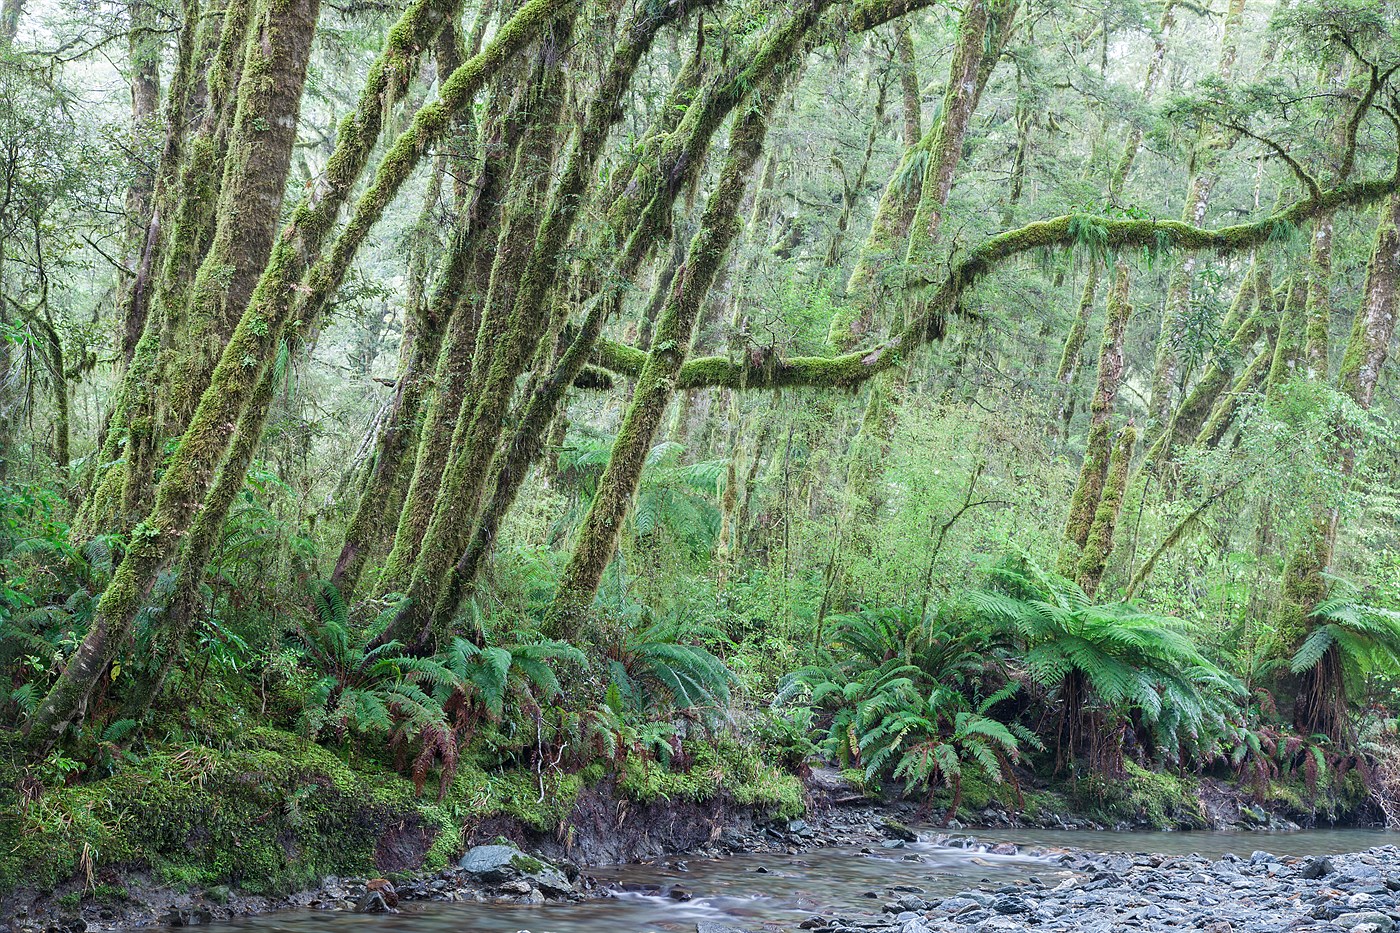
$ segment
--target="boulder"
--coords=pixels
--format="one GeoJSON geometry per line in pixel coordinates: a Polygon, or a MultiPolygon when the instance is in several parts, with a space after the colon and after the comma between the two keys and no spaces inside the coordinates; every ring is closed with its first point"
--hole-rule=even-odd
{"type": "Polygon", "coordinates": [[[547,895],[560,896],[573,892],[573,886],[564,873],[548,863],[525,854],[513,846],[501,844],[474,847],[463,856],[458,865],[459,869],[477,880],[487,883],[498,884],[518,879],[527,880],[547,895]]]}
{"type": "Polygon", "coordinates": [[[399,894],[392,883],[387,878],[376,878],[366,882],[366,892],[379,892],[389,907],[394,908],[398,907],[400,898],[399,894]]]}
{"type": "Polygon", "coordinates": [[[887,817],[881,821],[880,828],[885,834],[892,839],[907,842],[918,842],[918,836],[916,832],[902,823],[887,817]]]}
{"type": "Polygon", "coordinates": [[[355,909],[355,913],[368,914],[383,914],[398,912],[390,903],[383,890],[368,889],[360,898],[355,909]]]}

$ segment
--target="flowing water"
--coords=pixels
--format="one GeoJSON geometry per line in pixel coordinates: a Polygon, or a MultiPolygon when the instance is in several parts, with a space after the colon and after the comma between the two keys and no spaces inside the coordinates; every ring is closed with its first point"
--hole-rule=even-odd
{"type": "MultiPolygon", "coordinates": [[[[832,907],[845,916],[878,911],[893,886],[905,886],[926,896],[946,895],[971,888],[996,888],[1033,877],[1052,886],[1067,875],[1050,857],[1023,854],[1013,856],[939,845],[925,841],[899,849],[844,847],[818,848],[792,856],[765,854],[740,855],[721,860],[667,860],[664,865],[623,866],[591,871],[593,877],[648,891],[577,903],[549,903],[537,906],[471,903],[411,903],[397,915],[373,916],[334,912],[289,912],[220,926],[219,933],[694,933],[698,922],[709,921],[750,930],[795,931],[801,920],[832,907]],[[690,895],[688,900],[675,900],[676,888],[690,895]]],[[[1012,842],[1029,849],[1069,846],[1099,851],[1151,852],[1171,855],[1198,854],[1215,857],[1231,852],[1246,856],[1258,848],[1282,855],[1310,855],[1355,851],[1393,841],[1394,836],[1379,831],[1336,829],[1273,834],[1229,832],[1130,833],[1038,830],[979,830],[976,837],[989,843],[1012,842]]]]}

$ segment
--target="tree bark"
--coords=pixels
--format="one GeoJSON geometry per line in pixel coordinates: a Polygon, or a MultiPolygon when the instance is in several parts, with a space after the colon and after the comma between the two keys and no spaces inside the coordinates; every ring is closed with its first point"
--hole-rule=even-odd
{"type": "Polygon", "coordinates": [[[1096,595],[1113,549],[1115,529],[1122,510],[1137,433],[1130,421],[1122,431],[1109,459],[1103,487],[1077,568],[1076,581],[1091,599],[1096,595]]]}
{"type": "Polygon", "coordinates": [[[1123,341],[1127,323],[1133,310],[1128,301],[1129,279],[1127,266],[1121,259],[1116,265],[1114,286],[1108,297],[1107,314],[1099,353],[1098,378],[1095,394],[1090,407],[1091,414],[1087,444],[1078,482],[1073,494],[1058,562],[1061,576],[1072,576],[1087,542],[1102,495],[1109,465],[1111,443],[1110,424],[1116,398],[1124,373],[1123,341]]]}
{"type": "Polygon", "coordinates": [[[785,78],[778,73],[756,91],[754,102],[737,118],[730,136],[729,153],[716,186],[707,201],[699,230],[691,243],[670,298],[658,321],[656,337],[638,382],[592,504],[580,530],[572,557],[566,566],[544,627],[549,636],[575,639],[617,544],[626,512],[635,493],[645,461],[666,408],[675,392],[674,379],[686,357],[699,309],[741,227],[739,210],[749,175],[761,153],[769,118],[781,94],[785,78]]]}
{"type": "MultiPolygon", "coordinates": [[[[363,169],[379,137],[387,100],[384,59],[407,54],[399,44],[414,34],[408,28],[392,30],[385,51],[375,63],[355,114],[342,123],[339,142],[316,189],[305,197],[275,245],[271,259],[191,421],[169,461],[150,517],[133,531],[128,553],[105,592],[88,633],[30,722],[26,740],[30,749],[41,754],[58,740],[67,724],[83,710],[88,697],[121,647],[139,609],[162,570],[168,567],[198,513],[233,442],[229,426],[236,424],[255,397],[265,371],[276,353],[284,327],[291,317],[298,283],[363,169]]],[[[428,147],[447,131],[450,114],[465,104],[492,73],[517,54],[562,8],[543,0],[530,0],[497,34],[485,50],[461,66],[445,83],[437,103],[421,109],[410,128],[393,144],[356,210],[359,223],[373,222],[428,147]]],[[[269,36],[302,41],[308,48],[316,13],[316,0],[305,0],[278,7],[281,16],[301,24],[295,35],[274,30],[269,36]]],[[[417,4],[404,14],[410,20],[424,11],[417,4]]]]}

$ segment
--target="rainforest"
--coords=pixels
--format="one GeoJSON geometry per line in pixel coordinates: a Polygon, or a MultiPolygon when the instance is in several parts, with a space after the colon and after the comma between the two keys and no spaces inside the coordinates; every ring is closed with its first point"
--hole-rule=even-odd
{"type": "Polygon", "coordinates": [[[1370,0],[0,0],[0,929],[59,932],[218,922],[277,909],[406,913],[407,929],[924,930],[1391,930],[1400,918],[1400,854],[1379,829],[1400,828],[1400,387],[1393,359],[1400,292],[1400,7],[1370,0]],[[782,880],[752,894],[768,913],[697,913],[709,882],[747,874],[804,879],[788,913],[782,880]],[[1196,847],[1159,833],[1195,829],[1196,847]]]}

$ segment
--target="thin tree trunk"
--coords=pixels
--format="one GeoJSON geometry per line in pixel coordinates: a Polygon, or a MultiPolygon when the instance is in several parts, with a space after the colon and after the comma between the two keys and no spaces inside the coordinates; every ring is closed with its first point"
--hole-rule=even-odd
{"type": "Polygon", "coordinates": [[[1132,308],[1128,301],[1129,277],[1126,264],[1120,260],[1116,265],[1114,286],[1108,297],[1107,313],[1099,355],[1097,386],[1090,410],[1091,414],[1087,444],[1078,482],[1073,494],[1058,563],[1061,575],[1072,576],[1087,542],[1103,491],[1109,465],[1111,443],[1110,424],[1116,398],[1124,373],[1123,339],[1132,308]]]}
{"type": "Polygon", "coordinates": [[[1099,259],[1091,257],[1076,316],[1064,343],[1056,375],[1060,396],[1060,420],[1067,434],[1076,405],[1076,387],[1081,366],[1081,360],[1096,297],[1101,272],[1099,259]]]}
{"type": "MultiPolygon", "coordinates": [[[[1143,83],[1142,98],[1149,103],[1156,95],[1165,74],[1166,54],[1171,35],[1176,23],[1176,8],[1179,0],[1166,0],[1158,27],[1143,83]]],[[[1135,121],[1129,128],[1124,150],[1110,180],[1109,193],[1111,198],[1116,199],[1120,196],[1142,145],[1144,133],[1142,126],[1135,121]]]]}
{"type": "Polygon", "coordinates": [[[658,320],[657,338],[643,368],[590,509],[579,532],[575,549],[563,574],[544,628],[552,637],[575,638],[618,543],[626,512],[636,491],[645,459],[675,388],[674,379],[684,361],[701,304],[719,272],[729,248],[740,231],[739,209],[750,172],[761,154],[769,118],[781,94],[784,78],[779,74],[759,88],[749,109],[737,117],[730,138],[729,153],[717,184],[706,204],[699,231],[691,242],[684,265],[677,275],[678,284],[658,320]]]}
{"type": "MultiPolygon", "coordinates": [[[[133,0],[128,5],[129,30],[128,34],[133,148],[136,153],[147,152],[146,137],[154,131],[160,104],[160,72],[161,45],[154,29],[155,13],[151,0],[133,0]]],[[[147,231],[150,225],[154,207],[153,200],[158,166],[152,166],[149,172],[138,167],[126,193],[128,263],[137,273],[137,277],[122,284],[127,293],[138,286],[147,231]]],[[[123,362],[129,363],[145,326],[146,302],[129,298],[122,302],[125,310],[122,337],[123,362]]],[[[175,93],[183,93],[181,88],[171,88],[175,93]]]]}

